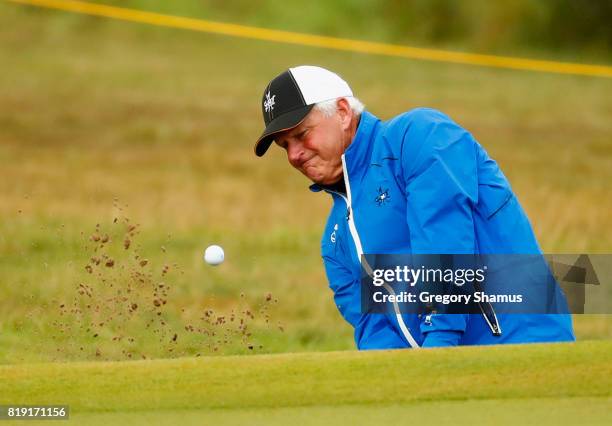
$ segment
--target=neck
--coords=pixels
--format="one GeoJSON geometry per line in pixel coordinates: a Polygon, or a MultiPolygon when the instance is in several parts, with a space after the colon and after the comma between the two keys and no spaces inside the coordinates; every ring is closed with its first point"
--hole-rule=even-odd
{"type": "Polygon", "coordinates": [[[344,144],[344,150],[346,150],[353,140],[357,131],[358,126],[360,121],[361,115],[354,114],[351,120],[351,122],[349,128],[347,131],[347,137],[344,144]]]}
{"type": "MultiPolygon", "coordinates": [[[[342,155],[351,144],[356,134],[358,126],[360,121],[361,115],[352,115],[351,122],[349,127],[346,131],[344,140],[342,144],[342,151],[340,154],[342,155]]],[[[318,184],[323,185],[335,185],[341,183],[342,186],[344,186],[342,165],[340,164],[338,167],[337,171],[329,182],[318,182],[318,184]]]]}

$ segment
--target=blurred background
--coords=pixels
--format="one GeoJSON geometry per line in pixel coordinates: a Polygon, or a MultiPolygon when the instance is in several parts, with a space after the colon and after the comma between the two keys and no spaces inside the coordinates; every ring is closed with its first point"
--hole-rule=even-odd
{"type": "MultiPolygon", "coordinates": [[[[540,73],[386,57],[236,38],[113,20],[0,1],[0,161],[3,178],[0,182],[0,363],[52,360],[151,358],[199,355],[341,350],[354,348],[351,329],[337,313],[319,255],[321,233],[331,202],[326,195],[309,193],[306,179],[289,168],[282,152],[273,147],[264,158],[256,158],[251,148],[263,127],[260,108],[261,93],[270,79],[292,65],[313,64],[330,68],[345,78],[369,110],[385,120],[414,107],[427,106],[442,110],[471,132],[503,168],[528,214],[545,253],[610,253],[612,196],[612,79],[540,73]],[[203,249],[214,242],[226,248],[226,263],[216,268],[203,264],[203,249]]],[[[299,32],[424,47],[585,63],[612,64],[612,2],[567,0],[456,1],[451,0],[296,2],[248,1],[219,2],[190,0],[160,1],[131,0],[96,2],[175,15],[299,32]]],[[[579,340],[612,338],[612,321],[603,315],[574,317],[579,340]]]]}

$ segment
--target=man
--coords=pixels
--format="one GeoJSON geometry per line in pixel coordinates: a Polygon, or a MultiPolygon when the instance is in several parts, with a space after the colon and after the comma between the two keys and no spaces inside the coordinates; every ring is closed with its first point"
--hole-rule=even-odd
{"type": "Polygon", "coordinates": [[[339,311],[354,328],[358,349],[372,349],[574,340],[570,315],[495,315],[494,311],[480,314],[362,314],[361,309],[361,256],[365,253],[429,253],[433,254],[510,253],[541,253],[527,218],[500,169],[470,134],[441,112],[425,108],[416,109],[384,122],[365,110],[346,82],[333,72],[315,66],[299,66],[285,71],[270,82],[264,91],[262,109],[266,128],[255,144],[255,155],[262,156],[273,142],[286,150],[289,163],[312,181],[311,191],[325,191],[333,197],[333,204],[322,239],[322,254],[328,279],[339,311]]]}

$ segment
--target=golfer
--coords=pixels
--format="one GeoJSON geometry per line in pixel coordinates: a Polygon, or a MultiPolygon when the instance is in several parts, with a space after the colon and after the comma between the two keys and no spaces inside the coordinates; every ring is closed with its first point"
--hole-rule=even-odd
{"type": "Polygon", "coordinates": [[[427,108],[418,108],[384,121],[367,111],[343,79],[331,71],[315,66],[299,66],[287,70],[272,80],[264,90],[262,104],[265,129],[255,144],[255,154],[262,157],[273,142],[286,152],[289,164],[313,182],[311,191],[328,193],[334,200],[322,238],[321,249],[329,284],[341,315],[353,326],[356,345],[360,349],[375,349],[563,341],[574,341],[571,316],[563,315],[409,314],[362,314],[361,309],[361,254],[368,253],[472,254],[477,253],[541,253],[528,219],[501,170],[470,133],[439,111],[427,108]]]}

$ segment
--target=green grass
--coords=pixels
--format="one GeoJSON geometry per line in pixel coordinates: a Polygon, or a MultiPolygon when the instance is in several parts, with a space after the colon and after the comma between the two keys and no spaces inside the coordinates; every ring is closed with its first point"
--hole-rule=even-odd
{"type": "MultiPolygon", "coordinates": [[[[252,154],[252,144],[262,128],[259,104],[261,92],[269,79],[291,65],[310,63],[330,67],[345,77],[370,110],[384,119],[419,105],[442,109],[471,131],[501,165],[528,214],[545,252],[609,252],[612,242],[610,183],[612,179],[612,84],[608,80],[418,62],[192,33],[37,9],[0,2],[0,61],[5,65],[0,83],[0,164],[0,363],[158,358],[183,356],[344,350],[354,348],[351,328],[338,316],[319,256],[319,239],[331,200],[324,195],[309,193],[306,180],[291,170],[278,148],[261,160],[252,154]],[[78,293],[78,285],[85,282],[97,295],[116,296],[102,282],[115,282],[114,290],[127,290],[136,251],[147,260],[148,285],[163,282],[171,287],[161,318],[166,323],[159,334],[141,327],[151,311],[123,322],[127,303],[109,301],[106,312],[118,315],[94,329],[88,325],[88,315],[60,313],[61,303],[85,309],[87,299],[78,293]],[[251,337],[235,336],[226,344],[201,333],[186,332],[184,326],[200,321],[206,308],[215,310],[215,317],[259,306],[269,292],[279,301],[268,309],[269,321],[260,313],[249,324],[251,337]],[[102,267],[92,276],[83,269],[94,252],[89,238],[97,224],[112,237],[107,250],[116,262],[113,269],[102,267]],[[200,260],[203,249],[213,242],[226,248],[227,262],[218,268],[209,268],[200,260]],[[124,218],[141,225],[132,248],[123,250],[124,218]],[[160,275],[165,264],[171,266],[169,274],[160,275]],[[71,329],[62,333],[58,322],[71,329]]],[[[578,339],[611,339],[612,321],[608,316],[575,317],[578,339]]],[[[152,308],[152,287],[142,286],[136,292],[140,307],[152,308]]]]}
{"type": "Polygon", "coordinates": [[[291,422],[303,425],[337,424],[368,425],[384,422],[389,423],[417,422],[422,423],[434,421],[439,424],[476,425],[488,425],[492,424],[515,425],[518,417],[522,424],[535,426],[544,424],[569,425],[587,421],[592,425],[607,425],[610,420],[609,410],[610,398],[557,398],[553,399],[480,400],[387,404],[274,408],[239,409],[231,410],[218,409],[162,411],[147,413],[90,413],[73,416],[74,421],[89,425],[105,425],[111,423],[119,423],[127,425],[150,424],[172,424],[197,425],[204,424],[241,425],[245,424],[284,425],[291,422]]]}
{"type": "Polygon", "coordinates": [[[53,403],[70,405],[74,420],[87,424],[121,420],[129,424],[141,424],[154,419],[159,424],[210,420],[220,424],[233,424],[245,420],[278,424],[301,418],[308,424],[326,423],[353,418],[362,424],[378,415],[384,420],[413,413],[415,419],[424,419],[443,409],[435,418],[441,421],[456,416],[460,423],[488,424],[492,421],[509,422],[514,415],[531,413],[546,422],[602,424],[609,421],[612,383],[611,342],[586,342],[573,344],[533,345],[402,351],[341,352],[199,358],[151,361],[64,363],[0,366],[0,403],[53,403]],[[555,406],[555,413],[547,412],[555,406]]]}
{"type": "Polygon", "coordinates": [[[237,0],[222,3],[209,0],[175,0],[171,2],[160,0],[94,0],[94,2],[163,13],[284,30],[373,41],[380,41],[415,46],[441,48],[474,52],[550,58],[568,61],[610,63],[609,31],[606,26],[611,10],[603,5],[585,5],[575,0],[514,0],[510,3],[495,3],[484,0],[474,0],[459,3],[452,0],[414,0],[407,2],[376,0],[337,0],[333,2],[305,0],[293,0],[290,7],[280,9],[274,0],[237,0]]]}

